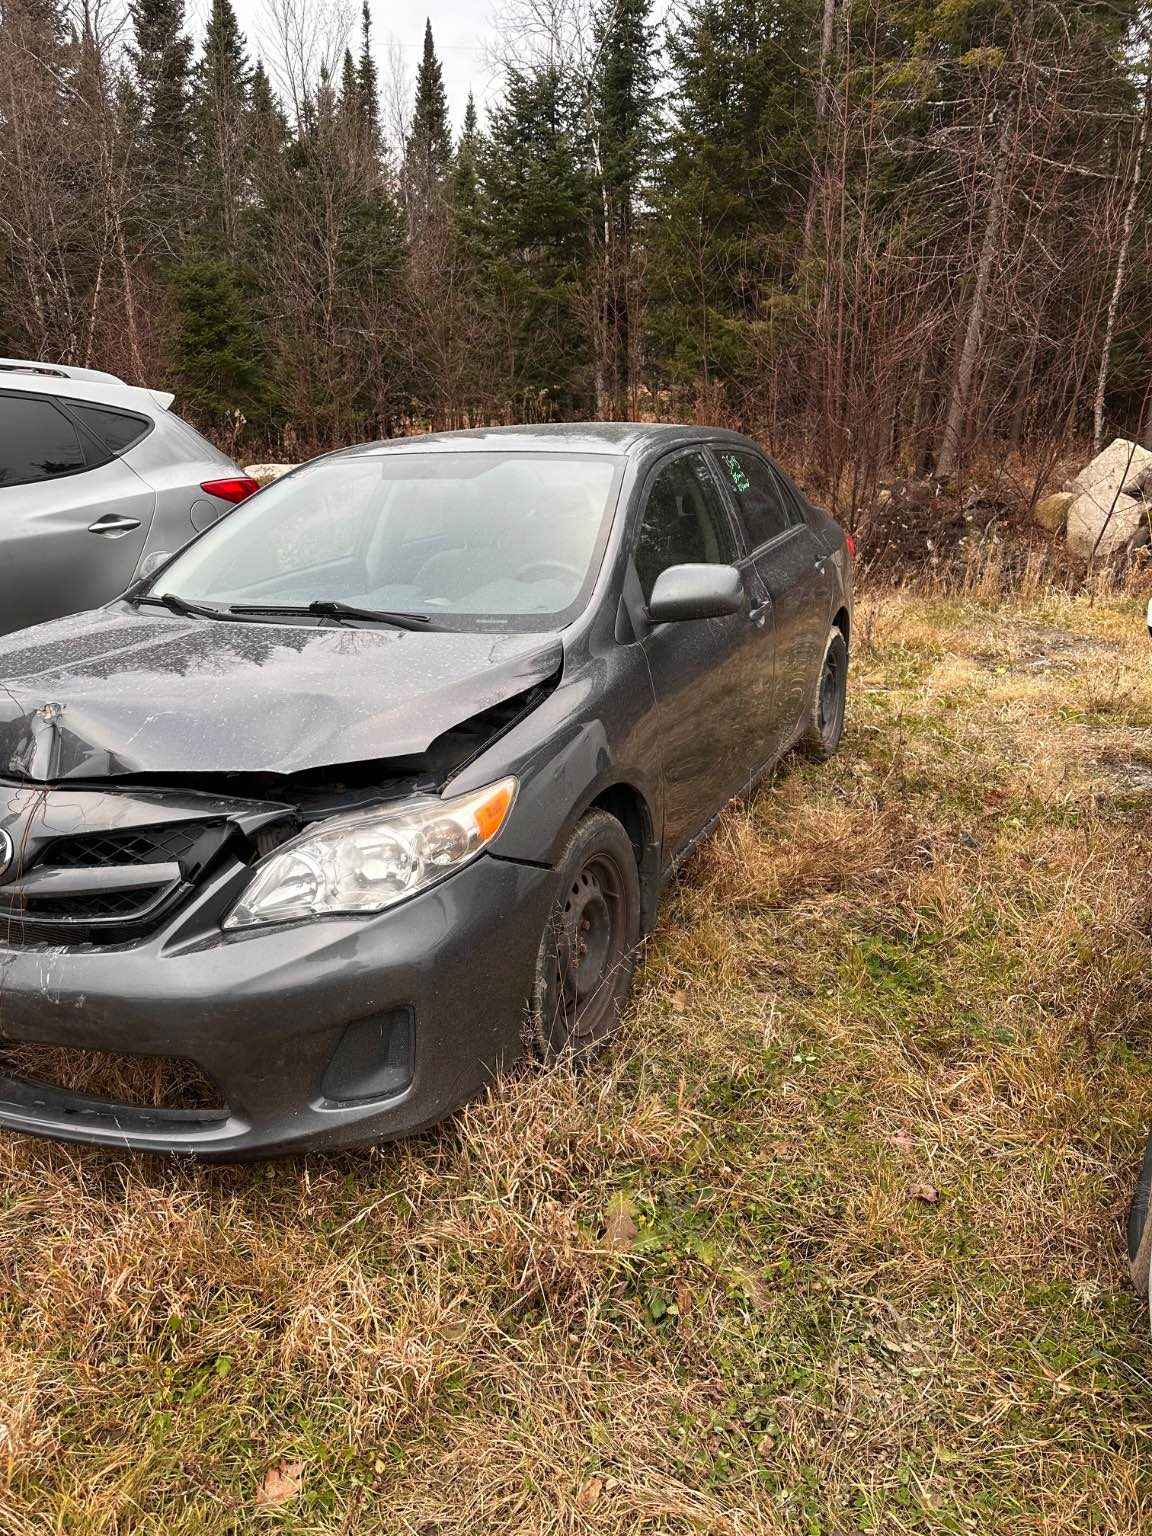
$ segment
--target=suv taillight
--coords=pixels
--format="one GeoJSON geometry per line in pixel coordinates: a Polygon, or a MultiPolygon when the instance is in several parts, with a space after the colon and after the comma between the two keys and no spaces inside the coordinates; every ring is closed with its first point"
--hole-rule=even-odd
{"type": "Polygon", "coordinates": [[[259,489],[259,483],[247,476],[236,476],[211,480],[201,483],[201,489],[209,494],[234,504],[240,503],[259,489]]]}

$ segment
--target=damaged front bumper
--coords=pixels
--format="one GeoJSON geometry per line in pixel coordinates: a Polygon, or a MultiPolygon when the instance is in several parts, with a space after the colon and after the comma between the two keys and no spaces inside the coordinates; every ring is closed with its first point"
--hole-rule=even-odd
{"type": "Polygon", "coordinates": [[[163,1109],[93,1097],[22,1074],[0,1075],[0,1125],[62,1139],[231,1160],[412,1134],[442,1118],[488,1083],[500,1065],[515,1056],[551,891],[549,869],[483,855],[445,881],[376,916],[316,920],[224,936],[219,924],[252,874],[249,867],[228,858],[211,867],[189,898],[151,932],[119,944],[33,942],[0,921],[0,1037],[7,1042],[189,1060],[219,1088],[220,1103],[209,1109],[163,1109]]]}

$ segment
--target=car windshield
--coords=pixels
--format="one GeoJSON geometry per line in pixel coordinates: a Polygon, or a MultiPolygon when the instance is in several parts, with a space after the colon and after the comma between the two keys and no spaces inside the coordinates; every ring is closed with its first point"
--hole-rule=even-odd
{"type": "Polygon", "coordinates": [[[614,456],[496,451],[415,452],[410,450],[320,460],[271,485],[214,526],[153,579],[151,593],[211,605],[307,607],[311,603],[340,603],[364,610],[426,615],[436,627],[535,629],[566,623],[586,602],[597,573],[620,480],[622,460],[614,456]]]}

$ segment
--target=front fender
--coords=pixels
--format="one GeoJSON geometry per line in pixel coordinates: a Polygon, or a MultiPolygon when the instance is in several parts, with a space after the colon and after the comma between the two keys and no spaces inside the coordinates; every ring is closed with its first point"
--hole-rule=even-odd
{"type": "Polygon", "coordinates": [[[567,680],[534,711],[462,770],[445,789],[446,793],[465,793],[508,774],[516,774],[521,786],[511,815],[489,848],[492,855],[524,861],[554,865],[574,826],[591,803],[607,790],[625,784],[644,802],[653,859],[660,845],[662,828],[660,761],[653,691],[647,668],[620,667],[614,686],[603,690],[589,678],[567,680]]]}

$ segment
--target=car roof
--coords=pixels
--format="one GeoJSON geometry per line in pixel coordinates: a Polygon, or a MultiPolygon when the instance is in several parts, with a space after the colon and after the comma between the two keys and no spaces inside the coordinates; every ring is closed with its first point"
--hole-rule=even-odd
{"type": "Polygon", "coordinates": [[[54,368],[54,365],[0,358],[0,389],[26,393],[39,393],[140,411],[154,416],[158,410],[167,410],[176,397],[170,393],[129,385],[109,374],[101,374],[94,370],[54,368]],[[33,371],[42,366],[46,372],[33,371]]]}
{"type": "Polygon", "coordinates": [[[724,429],[691,425],[626,422],[574,422],[468,429],[377,441],[337,451],[334,457],[441,451],[519,451],[640,456],[658,447],[722,440],[749,446],[751,440],[741,434],[724,429]]]}

